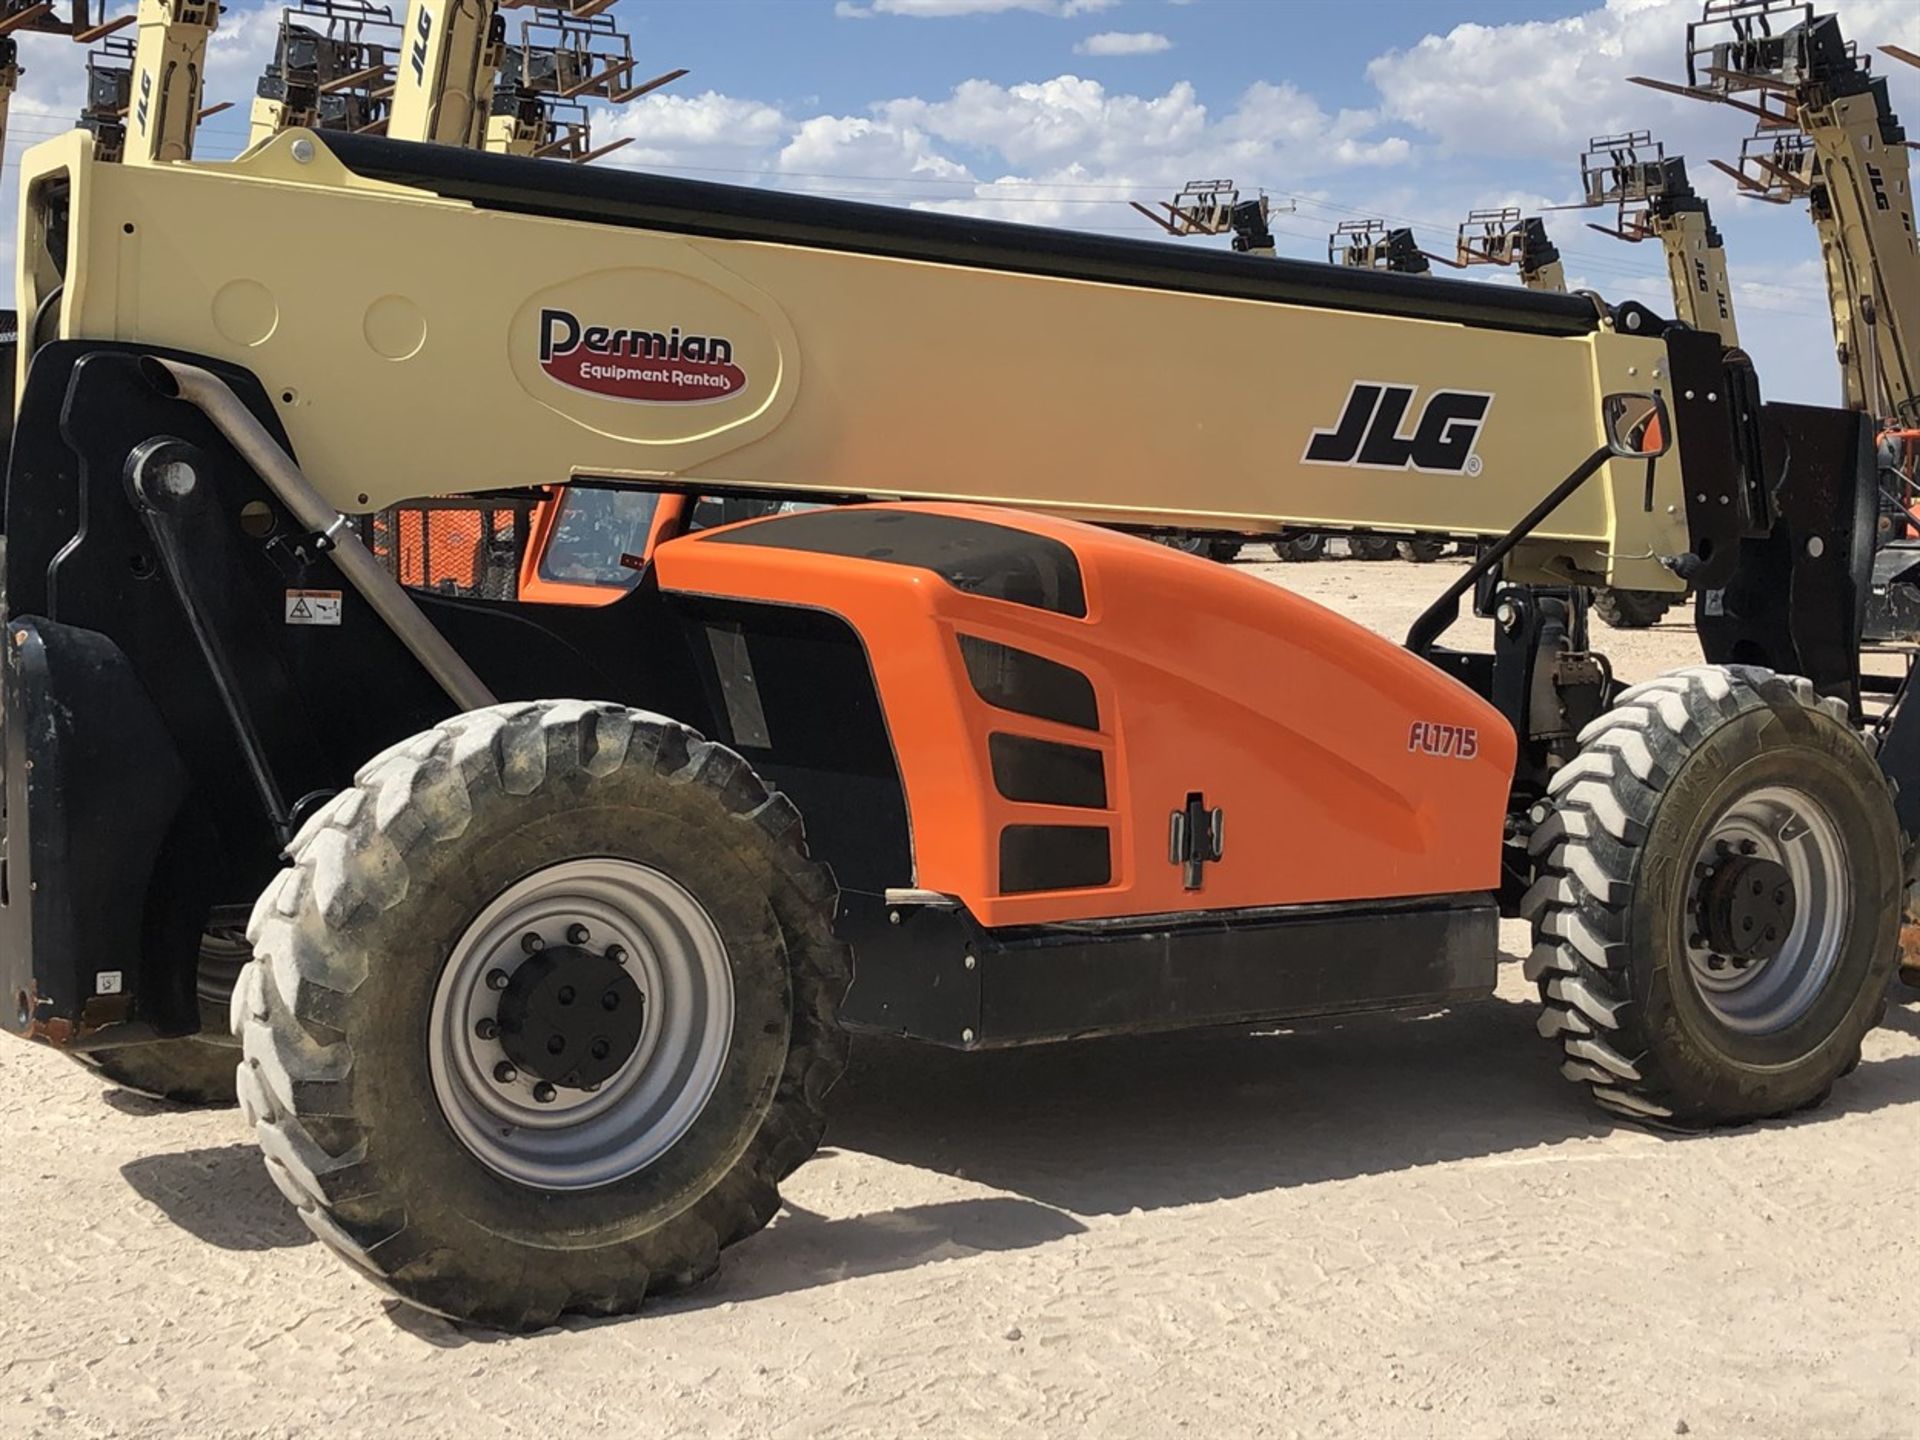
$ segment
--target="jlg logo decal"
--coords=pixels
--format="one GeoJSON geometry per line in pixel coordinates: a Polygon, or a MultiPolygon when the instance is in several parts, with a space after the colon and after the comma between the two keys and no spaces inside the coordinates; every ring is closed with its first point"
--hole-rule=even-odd
{"type": "Polygon", "coordinates": [[[570,311],[544,308],[540,313],[539,361],[544,372],[557,382],[571,388],[626,401],[662,404],[697,403],[727,398],[747,386],[746,372],[734,362],[732,342],[725,337],[684,333],[676,326],[666,331],[585,325],[570,311]]]}
{"type": "Polygon", "coordinates": [[[1446,758],[1470,760],[1477,756],[1479,745],[1478,732],[1476,728],[1431,722],[1417,721],[1410,726],[1408,749],[1410,753],[1421,753],[1446,758]]]}
{"type": "Polygon", "coordinates": [[[434,23],[430,10],[424,6],[419,11],[416,24],[417,34],[409,52],[409,65],[416,82],[423,84],[428,57],[428,49],[434,23]]]}
{"type": "Polygon", "coordinates": [[[1339,422],[1335,427],[1312,432],[1302,463],[1439,474],[1478,476],[1483,465],[1475,450],[1493,395],[1482,392],[1436,390],[1429,396],[1410,434],[1401,433],[1417,392],[1415,386],[1359,380],[1352,386],[1339,422]]]}

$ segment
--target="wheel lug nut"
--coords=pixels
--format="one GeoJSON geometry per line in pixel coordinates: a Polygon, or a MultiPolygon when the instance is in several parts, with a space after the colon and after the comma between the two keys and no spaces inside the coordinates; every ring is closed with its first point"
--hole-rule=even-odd
{"type": "Polygon", "coordinates": [[[493,1073],[495,1080],[502,1084],[513,1084],[518,1078],[517,1068],[509,1062],[501,1061],[495,1067],[493,1073]]]}
{"type": "Polygon", "coordinates": [[[602,1002],[603,1009],[610,1012],[616,1010],[620,1003],[620,997],[617,991],[609,990],[603,993],[602,1002]]]}
{"type": "Polygon", "coordinates": [[[568,928],[567,937],[569,944],[576,946],[585,946],[591,938],[589,928],[583,924],[575,923],[568,928]]]}
{"type": "Polygon", "coordinates": [[[550,1054],[559,1055],[565,1048],[565,1039],[556,1033],[550,1037],[547,1047],[550,1054]]]}
{"type": "Polygon", "coordinates": [[[538,953],[544,949],[545,941],[537,932],[528,931],[521,937],[521,944],[524,951],[529,954],[538,953]]]}
{"type": "Polygon", "coordinates": [[[1743,855],[1751,856],[1757,854],[1759,849],[1758,843],[1751,839],[1741,841],[1740,850],[1743,855]]]}
{"type": "Polygon", "coordinates": [[[596,1040],[589,1049],[593,1059],[605,1059],[610,1052],[610,1044],[605,1040],[596,1040]]]}
{"type": "Polygon", "coordinates": [[[488,972],[486,982],[489,989],[496,991],[504,990],[509,982],[509,978],[505,971],[495,969],[488,972]]]}
{"type": "Polygon", "coordinates": [[[623,946],[615,944],[608,947],[604,957],[615,963],[624,965],[628,959],[628,952],[623,946]]]}
{"type": "Polygon", "coordinates": [[[533,1090],[533,1095],[536,1101],[543,1104],[550,1103],[557,1097],[555,1087],[549,1082],[543,1081],[536,1084],[533,1090]]]}
{"type": "Polygon", "coordinates": [[[1719,955],[1711,955],[1708,959],[1708,964],[1710,969],[1716,971],[1724,970],[1727,964],[1727,960],[1723,957],[1719,955]]]}
{"type": "Polygon", "coordinates": [[[1689,935],[1688,940],[1689,948],[1696,949],[1705,949],[1707,942],[1705,936],[1697,933],[1689,935]]]}
{"type": "Polygon", "coordinates": [[[484,1018],[477,1022],[475,1029],[477,1037],[488,1042],[498,1037],[499,1029],[497,1022],[490,1018],[484,1018]]]}

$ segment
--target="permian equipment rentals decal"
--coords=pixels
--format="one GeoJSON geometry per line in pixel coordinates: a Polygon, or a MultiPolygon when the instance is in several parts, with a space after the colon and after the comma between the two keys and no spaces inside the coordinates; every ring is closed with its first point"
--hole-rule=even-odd
{"type": "Polygon", "coordinates": [[[734,362],[732,342],[726,337],[683,333],[677,326],[665,331],[584,324],[572,313],[562,309],[546,308],[540,311],[539,358],[542,370],[555,381],[570,388],[615,399],[641,403],[670,404],[700,403],[727,398],[744,390],[748,382],[744,370],[734,362]]]}
{"type": "Polygon", "coordinates": [[[1476,449],[1493,394],[1439,389],[1429,395],[1409,433],[1402,433],[1417,391],[1415,386],[1359,380],[1352,385],[1338,423],[1333,427],[1312,432],[1301,463],[1438,474],[1478,476],[1483,466],[1476,449]]]}

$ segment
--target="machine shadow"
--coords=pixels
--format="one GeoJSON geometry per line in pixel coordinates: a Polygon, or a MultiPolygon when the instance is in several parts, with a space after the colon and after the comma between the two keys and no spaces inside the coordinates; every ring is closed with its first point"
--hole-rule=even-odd
{"type": "MultiPolygon", "coordinates": [[[[1264,1031],[1123,1038],[969,1055],[885,1041],[863,1041],[830,1111],[829,1144],[941,1172],[1084,1216],[1202,1203],[1266,1191],[1506,1154],[1621,1129],[1561,1077],[1534,1029],[1538,1009],[1533,1004],[1493,1000],[1426,1015],[1371,1016],[1264,1031]]],[[[1920,1053],[1868,1062],[1838,1086],[1827,1106],[1770,1124],[1798,1124],[1920,1100],[1920,1053]]],[[[1895,1009],[1888,1022],[1914,1031],[1912,1012],[1895,1009]]],[[[1634,1130],[1667,1143],[1691,1143],[1691,1137],[1634,1130]]]]}
{"type": "Polygon", "coordinates": [[[203,1242],[228,1250],[257,1251],[310,1244],[314,1238],[269,1178],[257,1147],[249,1142],[140,1157],[120,1167],[122,1176],[136,1193],[160,1209],[174,1224],[203,1242]]]}
{"type": "MultiPolygon", "coordinates": [[[[1495,999],[1437,1013],[1320,1021],[1257,1032],[1176,1033],[966,1055],[909,1043],[862,1039],[832,1106],[827,1145],[943,1173],[1006,1193],[829,1218],[789,1203],[768,1229],[742,1242],[713,1282],[632,1318],[564,1321],[568,1330],[758,1300],[975,1253],[1036,1248],[1083,1232],[1081,1217],[1200,1203],[1260,1192],[1513,1153],[1576,1138],[1600,1138],[1617,1128],[1559,1076],[1534,1030],[1534,1005],[1495,999]]],[[[128,1185],[196,1238],[220,1248],[250,1252],[313,1242],[269,1179],[251,1143],[147,1156],[121,1167],[128,1185]]],[[[1920,1101],[1920,1050],[1864,1063],[1820,1110],[1768,1124],[1795,1125],[1920,1101]]],[[[440,1348],[520,1338],[452,1324],[393,1302],[392,1323],[440,1348]]],[[[1903,1034],[1920,1036],[1920,1001],[1896,992],[1885,1023],[1903,1034]]],[[[1660,1143],[1703,1143],[1701,1138],[1644,1133],[1660,1143]]]]}

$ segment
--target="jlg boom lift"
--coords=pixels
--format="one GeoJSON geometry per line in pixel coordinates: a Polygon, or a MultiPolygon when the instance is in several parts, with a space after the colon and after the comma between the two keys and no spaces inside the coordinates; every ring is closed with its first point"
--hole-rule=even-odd
{"type": "Polygon", "coordinates": [[[23,71],[18,62],[18,35],[30,33],[64,35],[81,44],[92,44],[106,34],[133,22],[130,16],[120,21],[97,25],[92,22],[90,0],[72,0],[63,19],[52,0],[0,0],[0,149],[4,149],[4,140],[9,109],[23,71]]]}
{"type": "Polygon", "coordinates": [[[1652,239],[1659,241],[1667,264],[1677,318],[1699,329],[1717,334],[1729,348],[1739,345],[1722,233],[1714,226],[1708,202],[1697,193],[1687,176],[1684,157],[1665,155],[1664,145],[1644,130],[1626,134],[1593,138],[1581,159],[1581,177],[1585,198],[1583,207],[1612,207],[1617,215],[1612,226],[1589,224],[1596,231],[1633,244],[1652,239]]]}
{"type": "Polygon", "coordinates": [[[208,39],[216,29],[220,11],[218,0],[138,0],[134,15],[96,27],[88,38],[98,40],[87,56],[87,99],[78,123],[95,137],[101,158],[143,165],[191,159],[198,122],[231,107],[229,102],[202,106],[205,59],[208,39]],[[131,40],[118,32],[130,24],[135,31],[131,40]]]}
{"type": "Polygon", "coordinates": [[[1518,206],[1473,210],[1459,228],[1454,268],[1488,265],[1514,268],[1525,288],[1546,293],[1567,293],[1567,284],[1560,253],[1549,238],[1543,221],[1537,216],[1523,216],[1518,206]]]}
{"type": "Polygon", "coordinates": [[[624,1309],[695,1282],[776,1211],[778,1182],[816,1148],[851,1030],[964,1048],[1451,1002],[1492,992],[1499,914],[1531,916],[1542,1029],[1566,1074],[1614,1114],[1691,1128],[1813,1106],[1856,1064],[1895,967],[1908,836],[1920,833],[1920,708],[1862,681],[1857,620],[1875,509],[1872,430],[1858,411],[1766,402],[1750,362],[1712,335],[1629,304],[1072,234],[331,132],[290,130],[229,163],[104,164],[81,132],[25,156],[17,283],[30,334],[7,477],[0,985],[8,1029],[69,1051],[190,1044],[202,1026],[200,942],[245,914],[253,956],[231,991],[239,1095],[276,1181],[317,1236],[410,1304],[510,1328],[624,1309]],[[554,468],[652,518],[625,597],[590,609],[408,591],[360,545],[352,518],[413,497],[507,489],[554,468]],[[1476,535],[1483,548],[1397,646],[1287,592],[1086,522],[1267,532],[1298,522],[1476,535]],[[1587,644],[1578,587],[1717,590],[1697,621],[1704,663],[1627,689],[1587,644]],[[691,495],[842,504],[688,531],[691,495]],[[1261,466],[1192,465],[1194,433],[1233,437],[1261,466]],[[1490,651],[1442,643],[1468,595],[1491,623],[1490,651]],[[1247,354],[1311,356],[1276,380],[1247,354]]]}
{"type": "Polygon", "coordinates": [[[1887,420],[1920,414],[1920,255],[1915,251],[1906,135],[1891,107],[1885,83],[1842,35],[1836,18],[1797,0],[1708,0],[1701,20],[1688,27],[1686,85],[1641,78],[1636,82],[1662,91],[1726,104],[1757,117],[1764,130],[1799,129],[1812,149],[1808,197],[1828,262],[1837,345],[1847,405],[1887,420]]]}
{"type": "Polygon", "coordinates": [[[345,0],[316,0],[285,12],[276,53],[260,82],[251,121],[254,144],[291,127],[338,129],[587,163],[631,143],[624,138],[597,147],[592,143],[586,101],[619,105],[649,93],[688,73],[679,68],[636,84],[631,41],[608,13],[611,0],[579,0],[571,6],[533,6],[510,42],[504,11],[524,4],[440,5],[437,0],[415,0],[399,24],[388,9],[345,0]]]}
{"type": "Polygon", "coordinates": [[[287,128],[342,129],[362,133],[385,133],[392,99],[392,65],[400,31],[390,9],[349,0],[316,0],[283,11],[274,53],[256,87],[250,118],[250,142],[258,144],[287,128]]]}
{"type": "MultiPolygon", "coordinates": [[[[1805,199],[1815,225],[1827,279],[1844,403],[1875,418],[1890,437],[1891,463],[1883,473],[1882,550],[1876,562],[1868,619],[1869,634],[1905,647],[1920,633],[1920,549],[1913,544],[1913,485],[1906,437],[1920,422],[1920,251],[1915,250],[1908,150],[1913,147],[1890,104],[1886,83],[1841,32],[1836,18],[1794,0],[1710,0],[1687,34],[1687,84],[1640,79],[1651,88],[1731,106],[1757,118],[1759,132],[1745,144],[1735,178],[1767,199],[1805,199]]],[[[1884,53],[1906,62],[1911,53],[1892,45],[1884,53]]]]}

